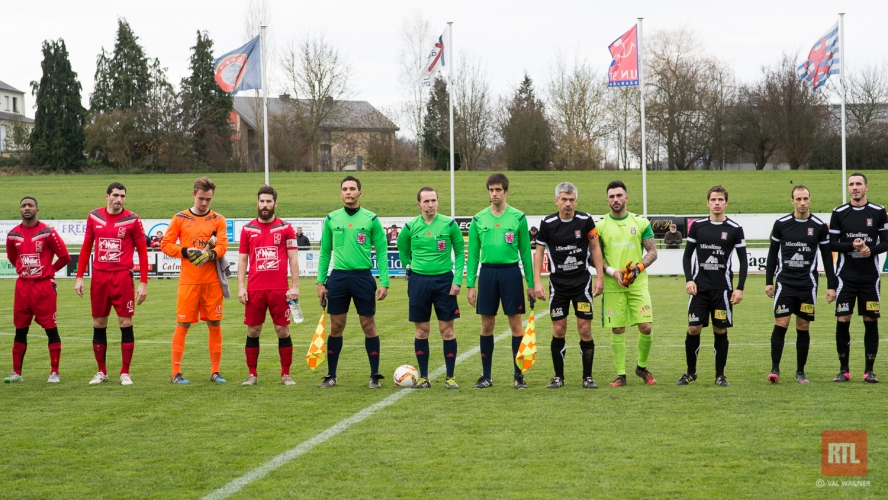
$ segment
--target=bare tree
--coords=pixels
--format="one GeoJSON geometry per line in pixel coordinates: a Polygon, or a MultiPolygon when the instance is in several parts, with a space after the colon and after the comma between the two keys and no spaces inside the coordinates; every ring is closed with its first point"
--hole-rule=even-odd
{"type": "Polygon", "coordinates": [[[424,114],[425,110],[424,88],[415,81],[423,65],[432,35],[429,21],[422,16],[421,12],[417,11],[403,20],[400,35],[400,48],[398,56],[399,72],[399,80],[407,99],[402,103],[401,112],[405,117],[404,126],[416,138],[417,154],[420,159],[420,167],[422,161],[421,140],[424,114]]]}
{"type": "Polygon", "coordinates": [[[555,151],[554,160],[556,165],[571,170],[587,170],[600,166],[603,161],[603,151],[600,142],[607,133],[606,79],[592,70],[587,61],[575,58],[571,68],[559,53],[556,59],[553,70],[554,74],[548,85],[548,105],[552,122],[555,151]]]}
{"type": "Polygon", "coordinates": [[[888,120],[888,66],[884,62],[881,66],[869,65],[865,66],[858,71],[850,72],[846,77],[847,86],[846,101],[846,110],[851,126],[851,131],[866,135],[870,127],[874,122],[888,120]]]}
{"type": "Polygon", "coordinates": [[[756,170],[763,170],[776,150],[776,144],[765,128],[762,105],[763,81],[756,84],[741,86],[737,93],[737,98],[730,114],[728,129],[728,142],[736,149],[750,155],[756,170]]]}
{"type": "Polygon", "coordinates": [[[460,156],[461,168],[468,170],[476,170],[479,159],[491,141],[493,125],[493,114],[489,84],[483,69],[482,61],[471,54],[465,54],[461,59],[460,66],[454,71],[452,95],[454,99],[455,115],[458,119],[454,125],[455,147],[460,156]]]}
{"type": "MultiPolygon", "coordinates": [[[[247,5],[244,17],[244,29],[242,38],[245,43],[251,40],[260,34],[261,26],[266,25],[266,35],[262,41],[264,50],[263,70],[267,73],[267,81],[277,81],[274,71],[270,62],[275,60],[276,46],[270,24],[271,18],[271,12],[267,0],[250,0],[247,5]]],[[[263,116],[263,104],[262,95],[259,90],[248,91],[247,97],[250,97],[249,104],[254,116],[261,120],[263,116]]],[[[264,145],[264,132],[263,126],[255,130],[257,144],[264,145]]],[[[264,147],[258,147],[259,160],[257,166],[264,165],[264,147]]],[[[269,130],[269,155],[275,155],[271,151],[272,136],[276,133],[269,130]]],[[[248,168],[252,167],[254,162],[247,158],[245,162],[248,168]]],[[[272,117],[269,115],[269,129],[272,128],[272,117]]],[[[270,89],[265,89],[265,93],[270,93],[270,89]]],[[[278,120],[275,125],[280,125],[278,120]]]]}
{"type": "Polygon", "coordinates": [[[608,113],[605,119],[610,125],[611,139],[615,149],[618,167],[628,170],[630,162],[630,139],[636,130],[640,130],[640,114],[638,90],[622,87],[608,88],[606,96],[608,113]]]}

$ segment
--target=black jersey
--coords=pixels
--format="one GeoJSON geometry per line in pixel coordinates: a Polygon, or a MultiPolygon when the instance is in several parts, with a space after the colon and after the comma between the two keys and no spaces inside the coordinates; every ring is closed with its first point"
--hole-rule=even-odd
{"type": "Polygon", "coordinates": [[[545,246],[549,261],[550,274],[560,277],[571,277],[589,273],[590,240],[597,236],[594,220],[590,215],[582,212],[575,212],[573,218],[566,220],[562,220],[557,212],[543,219],[536,237],[536,243],[545,246]]]}
{"type": "Polygon", "coordinates": [[[791,287],[807,289],[817,286],[819,275],[817,269],[817,251],[819,247],[827,279],[828,288],[836,289],[836,282],[833,269],[828,226],[814,214],[804,219],[795,218],[793,213],[776,220],[772,229],[771,240],[766,269],[766,285],[773,285],[775,276],[778,283],[791,287]]]}
{"type": "Polygon", "coordinates": [[[739,276],[737,290],[743,290],[748,268],[745,237],[742,227],[730,219],[720,222],[714,222],[707,218],[693,221],[689,229],[683,262],[686,280],[695,282],[699,290],[733,290],[732,255],[736,250],[740,264],[739,276]]]}
{"type": "Polygon", "coordinates": [[[879,277],[880,272],[878,254],[884,252],[888,249],[888,217],[883,207],[872,203],[857,207],[848,203],[833,209],[829,229],[832,251],[839,253],[836,268],[836,273],[840,279],[861,281],[869,283],[875,282],[879,277]],[[870,257],[864,257],[853,248],[853,241],[858,238],[863,239],[871,250],[870,257]]]}

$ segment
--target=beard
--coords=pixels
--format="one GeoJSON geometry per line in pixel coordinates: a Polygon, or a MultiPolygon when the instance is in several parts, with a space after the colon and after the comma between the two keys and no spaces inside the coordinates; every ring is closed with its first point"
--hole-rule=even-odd
{"type": "Polygon", "coordinates": [[[266,220],[273,219],[274,215],[275,215],[275,211],[274,207],[266,209],[258,208],[257,210],[258,218],[262,220],[266,220]]]}

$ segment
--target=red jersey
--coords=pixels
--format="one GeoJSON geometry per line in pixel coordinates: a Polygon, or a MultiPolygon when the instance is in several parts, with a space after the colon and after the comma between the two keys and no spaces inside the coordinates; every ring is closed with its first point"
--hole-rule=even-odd
{"type": "Polygon", "coordinates": [[[289,289],[288,278],[288,250],[297,250],[296,235],[292,225],[278,218],[268,223],[263,223],[255,219],[243,227],[240,238],[239,253],[249,255],[248,284],[248,290],[272,290],[289,289]]]}
{"type": "Polygon", "coordinates": [[[43,279],[53,277],[56,272],[68,264],[71,259],[65,244],[56,231],[42,222],[38,222],[35,226],[29,227],[22,224],[17,225],[8,233],[6,247],[8,259],[15,267],[19,278],[26,279],[43,279]],[[58,257],[54,264],[53,257],[58,257]]]}
{"type": "MultiPolygon", "coordinates": [[[[93,269],[100,271],[131,271],[134,266],[134,250],[138,250],[140,263],[147,263],[147,244],[143,226],[139,216],[125,209],[120,214],[110,214],[105,206],[91,211],[87,220],[85,235],[78,264],[77,277],[83,277],[86,270],[94,242],[96,242],[96,253],[93,262],[93,269]]],[[[146,283],[148,279],[148,265],[140,265],[140,281],[146,283]]]]}

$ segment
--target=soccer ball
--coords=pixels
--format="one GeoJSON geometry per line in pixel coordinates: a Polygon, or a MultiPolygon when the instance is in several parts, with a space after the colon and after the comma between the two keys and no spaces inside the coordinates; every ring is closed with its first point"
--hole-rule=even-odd
{"type": "Polygon", "coordinates": [[[416,384],[419,377],[417,369],[410,365],[405,364],[398,367],[394,373],[393,378],[396,385],[402,388],[408,388],[412,387],[416,384]]]}

